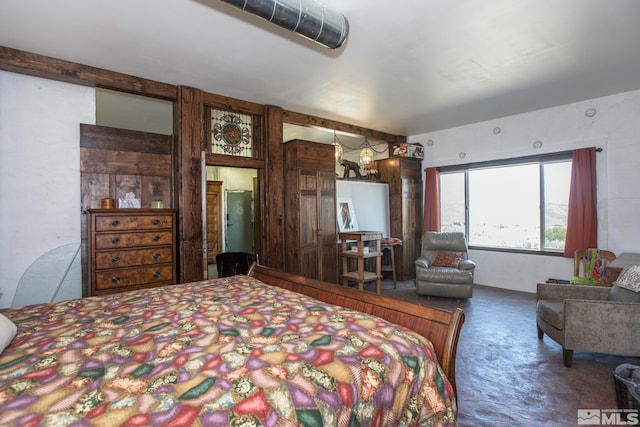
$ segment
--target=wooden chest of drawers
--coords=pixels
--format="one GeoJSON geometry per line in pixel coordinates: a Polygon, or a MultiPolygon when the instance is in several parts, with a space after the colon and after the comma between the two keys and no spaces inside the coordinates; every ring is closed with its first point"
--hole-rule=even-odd
{"type": "Polygon", "coordinates": [[[177,209],[89,209],[88,235],[91,296],[170,284],[175,284],[177,279],[176,244],[177,209]]]}

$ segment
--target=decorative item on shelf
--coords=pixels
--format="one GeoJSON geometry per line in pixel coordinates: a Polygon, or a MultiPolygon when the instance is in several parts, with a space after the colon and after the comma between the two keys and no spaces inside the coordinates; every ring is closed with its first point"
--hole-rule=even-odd
{"type": "Polygon", "coordinates": [[[380,181],[380,171],[376,169],[369,169],[368,171],[368,175],[369,181],[378,182],[380,181]]]}
{"type": "Polygon", "coordinates": [[[159,209],[163,209],[165,206],[164,202],[162,201],[152,201],[151,204],[151,208],[159,209]]]}
{"type": "Polygon", "coordinates": [[[102,198],[101,201],[101,208],[106,209],[113,209],[115,206],[115,202],[113,198],[102,198]]]}
{"type": "Polygon", "coordinates": [[[419,159],[424,159],[424,146],[420,143],[401,143],[393,146],[392,152],[393,156],[414,158],[419,159]]]}
{"type": "Polygon", "coordinates": [[[345,179],[349,179],[351,174],[351,171],[353,171],[357,179],[363,179],[363,175],[361,174],[359,165],[355,162],[347,160],[343,160],[339,163],[344,167],[344,171],[343,178],[345,179]]]}
{"type": "Polygon", "coordinates": [[[119,198],[119,203],[118,207],[121,208],[139,208],[141,207],[141,203],[139,198],[136,198],[134,193],[130,192],[126,194],[124,198],[119,198]]]}
{"type": "Polygon", "coordinates": [[[375,161],[375,155],[384,154],[388,152],[388,144],[383,141],[377,141],[376,144],[384,144],[384,148],[379,151],[373,147],[366,136],[359,146],[353,146],[353,144],[345,145],[339,140],[334,130],[334,140],[333,145],[335,148],[336,163],[344,167],[343,175],[343,179],[352,179],[351,171],[355,174],[355,178],[361,180],[378,180],[379,176],[373,168],[375,161]],[[345,151],[351,154],[357,150],[360,150],[357,162],[344,158],[349,156],[341,156],[345,151]],[[339,157],[342,160],[338,161],[339,157]]]}

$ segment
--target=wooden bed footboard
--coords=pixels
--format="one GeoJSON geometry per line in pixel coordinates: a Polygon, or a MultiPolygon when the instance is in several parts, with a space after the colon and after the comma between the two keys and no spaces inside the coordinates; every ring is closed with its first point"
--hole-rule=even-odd
{"type": "Polygon", "coordinates": [[[330,283],[320,281],[254,264],[249,270],[248,275],[268,284],[303,294],[324,302],[356,310],[376,316],[411,329],[428,339],[432,344],[439,362],[456,393],[455,370],[456,352],[461,327],[464,321],[464,312],[458,308],[452,311],[418,305],[330,283]]]}

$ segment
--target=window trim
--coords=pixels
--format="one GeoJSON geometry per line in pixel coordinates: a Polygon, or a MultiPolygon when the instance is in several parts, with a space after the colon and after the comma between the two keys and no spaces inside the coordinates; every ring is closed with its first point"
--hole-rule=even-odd
{"type": "Polygon", "coordinates": [[[544,170],[543,165],[549,163],[571,161],[573,153],[572,151],[564,151],[562,152],[548,153],[536,155],[486,161],[444,166],[437,168],[438,172],[442,174],[460,172],[464,172],[465,210],[465,237],[467,241],[469,249],[497,252],[513,253],[535,255],[558,256],[564,256],[562,250],[555,250],[547,249],[543,247],[539,249],[531,249],[502,247],[475,245],[469,244],[469,175],[468,170],[473,169],[492,168],[525,164],[530,163],[537,163],[539,168],[540,211],[539,209],[540,232],[539,241],[542,247],[544,242],[545,221],[544,174],[544,170]]]}

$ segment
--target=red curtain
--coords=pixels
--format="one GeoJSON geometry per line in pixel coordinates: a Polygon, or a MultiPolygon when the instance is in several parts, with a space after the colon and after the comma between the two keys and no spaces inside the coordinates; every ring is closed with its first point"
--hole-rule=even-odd
{"type": "Polygon", "coordinates": [[[424,197],[423,222],[422,233],[429,231],[440,231],[441,227],[440,206],[440,197],[439,174],[438,170],[435,168],[427,168],[426,173],[424,197]]]}
{"type": "Polygon", "coordinates": [[[573,258],[576,249],[597,248],[597,206],[596,183],[596,149],[592,147],[573,151],[572,160],[570,192],[569,197],[566,240],[565,241],[564,256],[573,258]]]}

